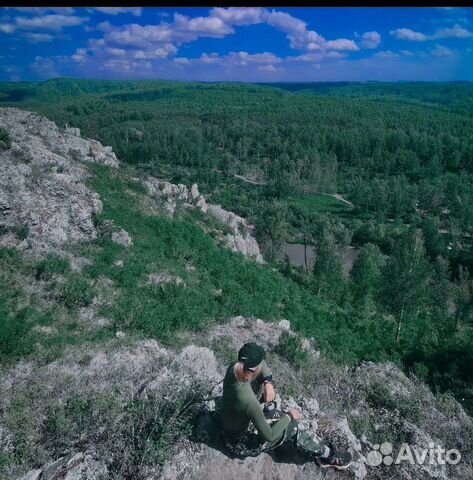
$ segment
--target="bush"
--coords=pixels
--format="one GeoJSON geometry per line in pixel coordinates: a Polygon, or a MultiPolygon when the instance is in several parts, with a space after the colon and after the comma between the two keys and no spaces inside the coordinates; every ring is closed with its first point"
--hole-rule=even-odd
{"type": "Polygon", "coordinates": [[[69,269],[69,261],[66,259],[60,258],[54,255],[49,254],[45,259],[39,262],[36,268],[35,276],[37,280],[49,280],[55,275],[62,274],[66,273],[69,269]]]}
{"type": "Polygon", "coordinates": [[[379,382],[376,382],[371,385],[367,398],[368,402],[374,407],[380,409],[384,408],[391,411],[398,410],[401,416],[415,423],[419,421],[421,414],[421,406],[416,398],[394,398],[387,386],[379,382]]]}
{"type": "Polygon", "coordinates": [[[28,225],[25,224],[20,226],[12,228],[12,230],[20,240],[24,240],[28,237],[29,233],[29,229],[28,225]]]}
{"type": "Polygon", "coordinates": [[[9,134],[8,131],[1,127],[0,128],[0,149],[9,149],[11,146],[11,139],[9,134]]]}
{"type": "Polygon", "coordinates": [[[67,308],[72,309],[89,305],[94,297],[94,289],[91,284],[87,279],[77,276],[69,278],[65,283],[58,285],[58,290],[57,297],[67,308]]]}
{"type": "Polygon", "coordinates": [[[308,361],[308,357],[307,352],[303,350],[301,341],[299,337],[295,335],[291,335],[283,331],[279,339],[279,343],[276,349],[277,353],[285,358],[293,364],[296,368],[300,368],[305,367],[308,361]]]}
{"type": "Polygon", "coordinates": [[[34,317],[34,312],[30,309],[22,309],[14,313],[10,313],[3,302],[4,299],[0,298],[0,362],[20,356],[26,355],[30,353],[34,350],[33,341],[28,335],[31,325],[31,317],[34,317]]]}

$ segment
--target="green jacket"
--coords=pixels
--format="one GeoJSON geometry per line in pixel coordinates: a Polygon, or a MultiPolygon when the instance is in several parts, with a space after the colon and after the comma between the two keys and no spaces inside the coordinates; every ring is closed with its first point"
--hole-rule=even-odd
{"type": "MultiPolygon", "coordinates": [[[[284,433],[291,420],[289,416],[285,414],[276,422],[270,426],[264,416],[262,406],[259,402],[254,392],[250,382],[238,382],[233,372],[234,364],[231,364],[228,368],[224,379],[221,415],[223,426],[225,431],[231,433],[239,433],[245,431],[252,421],[260,437],[265,441],[272,442],[278,440],[284,433]]],[[[263,361],[261,373],[256,382],[261,386],[263,378],[271,374],[271,373],[265,361],[263,361]]]]}

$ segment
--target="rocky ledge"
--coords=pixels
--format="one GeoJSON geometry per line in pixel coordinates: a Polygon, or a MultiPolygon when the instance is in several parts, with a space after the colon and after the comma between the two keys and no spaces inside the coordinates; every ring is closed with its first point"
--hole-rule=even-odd
{"type": "Polygon", "coordinates": [[[118,168],[118,162],[111,148],[102,146],[99,142],[81,138],[79,129],[60,129],[54,123],[39,115],[14,108],[0,108],[0,127],[7,131],[12,145],[2,145],[0,149],[0,224],[2,228],[0,235],[0,246],[27,249],[39,253],[71,243],[96,238],[97,232],[94,223],[94,215],[102,211],[102,204],[98,194],[90,190],[85,183],[88,176],[87,170],[83,162],[94,162],[118,168]]]}
{"type": "MultiPolygon", "coordinates": [[[[105,421],[99,422],[91,432],[80,432],[76,440],[63,447],[63,454],[52,457],[50,451],[36,445],[35,461],[48,460],[22,476],[23,480],[138,478],[175,480],[194,479],[218,480],[235,478],[296,480],[333,479],[471,479],[473,424],[457,402],[434,396],[424,384],[405,375],[393,364],[364,363],[354,368],[337,367],[321,356],[314,339],[301,339],[291,330],[289,322],[269,323],[256,319],[237,317],[224,324],[202,333],[185,333],[178,340],[184,344],[193,342],[181,349],[165,348],[154,340],[130,341],[123,334],[102,348],[92,347],[85,352],[73,348],[61,359],[45,365],[21,363],[4,373],[0,386],[3,393],[0,403],[0,444],[5,452],[14,445],[7,414],[19,394],[35,392],[31,407],[31,417],[40,424],[47,413],[47,405],[53,396],[65,405],[80,394],[91,398],[112,391],[120,402],[136,402],[140,399],[170,399],[174,402],[205,387],[210,394],[198,405],[197,427],[193,435],[176,436],[162,464],[143,464],[128,477],[117,468],[133,447],[127,440],[129,431],[123,428],[127,418],[125,413],[112,418],[112,426],[105,421]],[[221,393],[221,383],[227,363],[235,358],[237,349],[250,338],[265,346],[284,408],[298,406],[302,412],[301,428],[314,428],[319,435],[350,451],[355,460],[346,472],[325,471],[312,461],[291,458],[275,452],[241,460],[227,455],[219,442],[219,433],[209,437],[208,433],[213,428],[211,419],[221,393]],[[432,443],[460,449],[463,456],[461,463],[454,465],[425,462],[421,464],[376,462],[381,438],[394,442],[395,449],[400,441],[408,442],[412,448],[425,449],[432,443]],[[297,339],[308,357],[304,369],[294,368],[283,355],[282,342],[289,337],[297,339]]],[[[136,420],[128,427],[132,430],[139,429],[141,424],[136,420]]],[[[154,415],[157,423],[164,410],[158,409],[154,415]]]]}

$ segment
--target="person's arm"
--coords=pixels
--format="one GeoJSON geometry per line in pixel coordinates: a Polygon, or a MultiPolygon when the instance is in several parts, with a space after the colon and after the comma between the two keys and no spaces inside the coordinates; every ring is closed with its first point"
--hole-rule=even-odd
{"type": "Polygon", "coordinates": [[[271,371],[268,366],[265,360],[263,360],[262,363],[261,374],[263,381],[272,381],[272,375],[271,371]]]}
{"type": "Polygon", "coordinates": [[[287,414],[283,414],[279,420],[271,425],[269,425],[264,415],[261,407],[256,400],[250,403],[247,409],[247,415],[252,421],[259,435],[266,441],[272,442],[278,440],[283,434],[291,420],[290,416],[287,414]]]}
{"type": "Polygon", "coordinates": [[[273,381],[271,371],[268,366],[264,359],[262,362],[261,375],[261,381],[263,382],[264,396],[265,403],[273,401],[275,398],[274,382],[273,381]]]}

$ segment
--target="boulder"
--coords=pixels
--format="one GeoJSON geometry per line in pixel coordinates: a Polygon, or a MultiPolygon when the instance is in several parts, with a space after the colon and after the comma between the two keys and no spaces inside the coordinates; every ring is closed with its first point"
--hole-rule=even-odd
{"type": "Polygon", "coordinates": [[[123,229],[120,229],[119,231],[113,232],[111,236],[111,240],[115,243],[125,247],[129,247],[133,245],[133,242],[131,237],[128,232],[123,229]]]}

